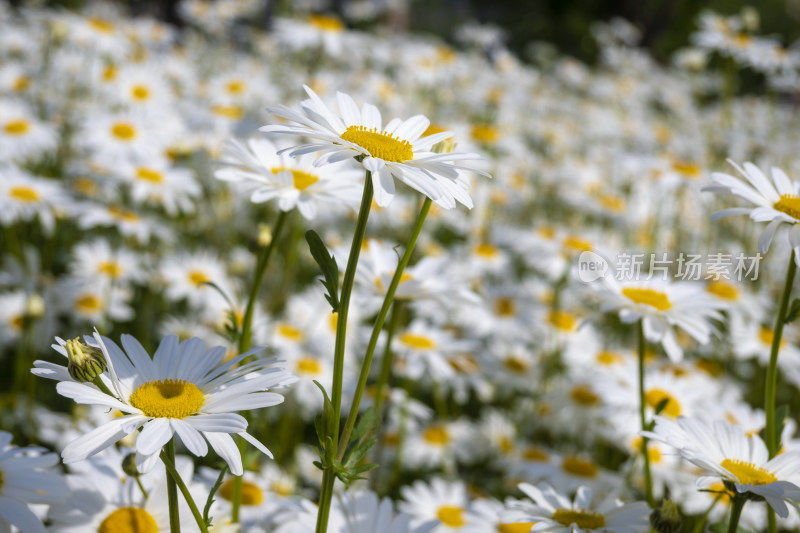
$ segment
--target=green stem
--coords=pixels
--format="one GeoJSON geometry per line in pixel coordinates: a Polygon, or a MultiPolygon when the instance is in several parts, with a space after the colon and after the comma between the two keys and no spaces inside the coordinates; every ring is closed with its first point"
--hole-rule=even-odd
{"type": "Polygon", "coordinates": [[[784,288],[775,324],[765,387],[765,407],[766,417],[765,438],[770,458],[774,457],[779,450],[779,437],[776,432],[775,412],[777,377],[778,370],[777,365],[784,323],[797,267],[792,251],[789,261],[784,288]]]}
{"type": "Polygon", "coordinates": [[[738,493],[732,499],[730,516],[727,533],[736,533],[741,513],[747,500],[746,494],[738,493]]]}
{"type": "Polygon", "coordinates": [[[253,284],[249,297],[245,313],[243,318],[241,335],[239,341],[239,353],[243,353],[250,349],[252,344],[251,334],[252,320],[256,302],[258,295],[269,260],[278,240],[285,222],[288,216],[292,211],[280,211],[272,233],[271,241],[263,251],[257,262],[253,284]]]}
{"type": "Polygon", "coordinates": [[[704,513],[699,519],[697,523],[692,530],[692,533],[701,533],[704,529],[705,524],[709,515],[713,509],[723,496],[718,494],[713,501],[704,513]]]}
{"type": "Polygon", "coordinates": [[[141,481],[141,476],[135,476],[135,480],[137,484],[145,499],[146,499],[150,496],[146,490],[143,485],[141,481]]]}
{"type": "MultiPolygon", "coordinates": [[[[175,478],[171,475],[167,477],[167,491],[169,512],[170,530],[171,533],[180,533],[180,521],[177,494],[177,487],[175,478]]],[[[167,443],[162,451],[161,457],[165,465],[169,463],[174,464],[175,453],[174,438],[167,443]]]]}
{"type": "Polygon", "coordinates": [[[773,508],[767,505],[768,533],[776,533],[777,529],[776,517],[775,512],[773,508]]]}
{"type": "Polygon", "coordinates": [[[426,197],[421,208],[405,250],[397,266],[375,322],[361,369],[353,399],[338,450],[337,459],[342,460],[359,412],[360,403],[366,384],[377,343],[387,315],[394,299],[394,295],[402,277],[404,271],[410,259],[423,225],[431,206],[431,199],[426,197]]]}
{"type": "MultiPolygon", "coordinates": [[[[174,490],[176,485],[180,490],[189,507],[194,518],[199,528],[202,533],[208,533],[207,526],[194,501],[186,485],[180,476],[175,466],[174,438],[165,447],[161,454],[161,458],[169,474],[168,481],[168,489],[169,487],[169,481],[172,480],[172,489],[174,490]]],[[[175,501],[175,511],[174,515],[178,530],[180,530],[180,526],[177,508],[177,491],[174,495],[175,501]]],[[[170,497],[170,516],[171,528],[173,523],[173,516],[172,493],[167,493],[170,497]]]]}
{"type": "MultiPolygon", "coordinates": [[[[645,369],[645,354],[646,342],[643,327],[643,321],[639,319],[638,326],[638,376],[640,420],[642,432],[648,429],[645,411],[646,404],[645,397],[644,379],[645,369]]],[[[641,452],[643,456],[645,480],[646,500],[650,507],[654,508],[654,501],[652,485],[652,480],[648,450],[648,445],[649,439],[642,437],[641,452]]]]}
{"type": "MultiPolygon", "coordinates": [[[[351,292],[354,284],[356,269],[362,246],[373,197],[373,185],[369,171],[367,171],[363,194],[341,290],[337,319],[334,359],[333,379],[331,392],[332,416],[333,420],[330,421],[332,445],[335,449],[338,445],[339,428],[340,422],[346,330],[351,292]]],[[[320,498],[320,506],[317,519],[316,533],[326,533],[335,480],[335,475],[331,469],[326,468],[323,472],[322,492],[320,498]]]]}
{"type": "Polygon", "coordinates": [[[401,313],[402,301],[395,301],[393,305],[387,329],[386,340],[385,345],[378,382],[375,391],[375,407],[378,412],[379,420],[382,419],[380,415],[384,400],[384,388],[387,387],[390,380],[393,361],[393,352],[391,349],[391,344],[401,313]]]}

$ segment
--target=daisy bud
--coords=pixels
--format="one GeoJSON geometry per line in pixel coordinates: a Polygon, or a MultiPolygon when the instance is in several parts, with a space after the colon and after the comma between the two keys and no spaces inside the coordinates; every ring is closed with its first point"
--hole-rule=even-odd
{"type": "Polygon", "coordinates": [[[668,499],[663,501],[660,507],[652,512],[650,516],[650,524],[657,533],[678,533],[681,529],[682,525],[680,513],[677,505],[672,500],[668,499]]]}
{"type": "Polygon", "coordinates": [[[271,228],[264,224],[259,224],[258,231],[258,245],[264,247],[268,246],[272,240],[272,235],[271,228]]]}
{"type": "Polygon", "coordinates": [[[32,318],[39,318],[43,316],[45,312],[45,304],[44,300],[41,296],[37,294],[33,294],[27,299],[25,306],[25,316],[32,318]]]}
{"type": "Polygon", "coordinates": [[[125,474],[131,477],[135,478],[141,475],[136,466],[136,453],[129,453],[123,458],[122,463],[122,469],[125,474]]]}
{"type": "Polygon", "coordinates": [[[75,381],[82,382],[91,382],[106,370],[106,363],[102,351],[98,348],[88,346],[81,342],[79,338],[66,341],[65,346],[69,360],[68,367],[68,371],[70,375],[75,381]]]}

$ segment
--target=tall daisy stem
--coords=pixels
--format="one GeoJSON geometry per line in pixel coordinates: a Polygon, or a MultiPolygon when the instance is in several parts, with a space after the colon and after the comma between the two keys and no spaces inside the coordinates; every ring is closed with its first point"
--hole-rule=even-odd
{"type": "MultiPolygon", "coordinates": [[[[170,441],[161,454],[161,459],[165,467],[169,474],[168,481],[170,478],[180,491],[186,501],[199,528],[202,533],[208,533],[206,523],[199,511],[186,485],[180,476],[175,466],[174,459],[174,439],[170,441]],[[167,451],[171,448],[171,452],[167,451]]],[[[172,525],[172,506],[170,501],[170,516],[172,525]]],[[[178,515],[176,506],[175,516],[178,515]]],[[[175,496],[177,504],[177,493],[175,496]]],[[[179,521],[178,523],[178,531],[179,529],[179,521]]]]}
{"type": "Polygon", "coordinates": [[[375,406],[378,412],[379,420],[384,401],[384,389],[389,386],[389,382],[391,375],[393,360],[393,352],[391,348],[391,343],[399,321],[403,305],[401,301],[395,301],[392,307],[389,323],[387,330],[385,345],[378,382],[375,391],[375,406]]]}
{"type": "Polygon", "coordinates": [[[406,267],[411,257],[423,225],[431,206],[431,199],[426,197],[420,210],[411,235],[393,276],[375,322],[362,365],[355,393],[342,436],[339,443],[337,459],[342,460],[358,415],[360,403],[366,384],[375,350],[387,315],[393,303],[396,290],[399,285],[406,267]]]}
{"type": "MultiPolygon", "coordinates": [[[[347,320],[351,293],[354,284],[356,269],[362,246],[373,197],[373,186],[370,174],[367,170],[363,194],[347,264],[342,285],[338,311],[335,344],[333,377],[331,390],[332,420],[328,421],[332,430],[332,446],[336,449],[338,445],[343,379],[343,374],[347,320]]],[[[323,477],[316,528],[316,533],[326,533],[335,480],[335,474],[329,467],[323,470],[323,477]]]]}
{"type": "Polygon", "coordinates": [[[252,287],[243,319],[242,324],[242,329],[239,341],[239,353],[243,353],[250,349],[252,342],[251,336],[252,320],[256,302],[258,295],[269,261],[280,235],[285,222],[291,211],[280,211],[272,232],[271,240],[260,256],[257,263],[252,287]]]}
{"type": "Polygon", "coordinates": [[[797,265],[792,252],[790,256],[783,293],[775,323],[769,361],[766,378],[764,407],[766,414],[765,438],[770,458],[774,457],[779,450],[779,440],[776,430],[775,412],[777,376],[778,370],[777,365],[784,324],[796,271],[797,265]]]}
{"type": "MultiPolygon", "coordinates": [[[[646,402],[645,397],[644,379],[645,369],[645,356],[646,340],[644,334],[643,320],[639,320],[638,325],[638,377],[640,420],[642,432],[648,429],[645,411],[646,402]]],[[[653,508],[655,504],[653,495],[652,480],[648,450],[648,445],[649,439],[643,436],[641,443],[641,452],[643,456],[645,482],[646,500],[649,506],[653,508]]]]}
{"type": "Polygon", "coordinates": [[[747,500],[747,496],[746,493],[738,493],[732,498],[730,516],[727,533],[737,533],[738,525],[743,508],[747,500]]]}
{"type": "MultiPolygon", "coordinates": [[[[167,477],[167,492],[169,512],[170,533],[180,533],[180,519],[179,514],[176,479],[171,475],[167,477]]],[[[171,439],[164,447],[162,454],[162,460],[166,457],[165,466],[168,462],[174,465],[175,455],[175,450],[174,439],[171,439]]]]}
{"type": "MultiPolygon", "coordinates": [[[[258,260],[251,290],[242,323],[242,328],[239,340],[239,353],[244,353],[249,350],[252,344],[251,332],[256,300],[270,259],[279,239],[283,227],[287,218],[292,211],[284,211],[280,210],[276,221],[269,244],[264,249],[258,260]]],[[[242,490],[242,476],[235,476],[233,483],[231,521],[238,524],[242,490]]],[[[238,450],[242,453],[242,446],[240,441],[238,450]]]]}

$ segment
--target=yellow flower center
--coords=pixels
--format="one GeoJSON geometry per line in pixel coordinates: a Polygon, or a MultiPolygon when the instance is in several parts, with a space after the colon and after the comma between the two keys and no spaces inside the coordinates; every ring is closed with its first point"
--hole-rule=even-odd
{"type": "Polygon", "coordinates": [[[495,312],[498,316],[505,317],[512,317],[516,315],[516,304],[513,298],[507,297],[500,297],[495,299],[494,308],[495,312]]]}
{"type": "Polygon", "coordinates": [[[94,313],[100,311],[102,308],[102,302],[98,297],[92,294],[82,294],[75,302],[76,311],[83,313],[94,313]]]}
{"type": "Polygon", "coordinates": [[[38,192],[34,188],[23,186],[16,186],[10,188],[9,193],[12,198],[21,202],[26,203],[30,203],[35,202],[39,200],[39,196],[38,192]]]}
{"type": "Polygon", "coordinates": [[[399,340],[405,345],[417,350],[430,350],[435,348],[436,344],[434,340],[426,336],[406,332],[401,335],[399,340]]]}
{"type": "Polygon", "coordinates": [[[673,170],[688,177],[693,179],[699,177],[702,171],[701,167],[696,163],[681,161],[677,161],[672,164],[673,170]]]}
{"type": "Polygon", "coordinates": [[[564,238],[563,245],[567,248],[578,251],[591,251],[593,247],[592,243],[589,241],[573,235],[569,235],[564,238]]]}
{"type": "Polygon", "coordinates": [[[177,418],[181,419],[195,413],[203,406],[205,398],[203,394],[197,386],[185,380],[169,379],[146,382],[139,386],[130,396],[129,403],[143,412],[145,416],[157,418],[177,418]]]}
{"type": "Polygon", "coordinates": [[[210,281],[210,277],[203,271],[197,269],[188,271],[188,278],[190,282],[194,285],[198,287],[201,285],[210,281]]]}
{"type": "Polygon", "coordinates": [[[734,42],[737,46],[741,48],[745,48],[749,46],[752,41],[752,37],[750,35],[743,33],[738,33],[734,38],[734,42]]]}
{"type": "Polygon", "coordinates": [[[114,206],[110,206],[108,209],[109,213],[113,218],[121,220],[125,222],[134,223],[138,221],[139,219],[138,215],[128,210],[114,206]]]}
{"type": "Polygon", "coordinates": [[[752,463],[745,462],[737,459],[725,459],[720,464],[723,468],[727,470],[737,478],[742,485],[764,485],[778,481],[777,477],[766,469],[757,466],[752,463]]]}
{"type": "MultiPolygon", "coordinates": [[[[257,505],[261,504],[264,498],[262,490],[255,484],[243,479],[241,489],[241,499],[240,501],[242,505],[257,505]]],[[[234,480],[233,478],[229,479],[220,487],[219,492],[222,497],[229,501],[233,501],[234,480]]]]}
{"type": "Polygon", "coordinates": [[[488,144],[494,144],[499,139],[499,131],[494,127],[487,125],[476,125],[471,128],[471,136],[476,141],[488,144]]]}
{"type": "Polygon", "coordinates": [[[356,126],[354,125],[347,128],[340,136],[343,140],[353,143],[363,148],[373,157],[389,162],[393,162],[397,163],[412,160],[413,156],[412,146],[408,141],[399,139],[393,135],[380,131],[374,128],[368,129],[363,126],[356,126]]]}
{"type": "MultiPolygon", "coordinates": [[[[660,463],[662,459],[662,456],[657,446],[656,447],[651,441],[648,446],[648,456],[651,463],[660,463]]],[[[641,453],[642,443],[642,437],[636,437],[632,443],[633,448],[637,453],[641,453]]]]}
{"type": "Polygon", "coordinates": [[[507,454],[514,450],[513,440],[509,437],[504,435],[500,437],[498,442],[498,446],[503,453],[507,454]]]}
{"type": "Polygon", "coordinates": [[[445,428],[438,426],[433,426],[428,428],[424,431],[423,436],[424,440],[430,444],[440,446],[446,445],[449,441],[449,436],[445,428]]]}
{"type": "Polygon", "coordinates": [[[452,527],[460,527],[465,526],[466,522],[463,516],[463,508],[456,506],[446,505],[439,508],[437,516],[443,524],[452,527]]]}
{"type": "Polygon", "coordinates": [[[528,366],[527,362],[523,359],[519,357],[512,355],[508,355],[504,360],[504,364],[507,368],[513,372],[518,373],[523,373],[527,370],[528,366]]]}
{"type": "Polygon", "coordinates": [[[30,127],[30,122],[24,119],[18,119],[7,122],[4,126],[4,130],[7,134],[16,136],[20,136],[25,134],[29,131],[30,127]]]}
{"type": "Polygon", "coordinates": [[[598,467],[592,462],[575,457],[566,457],[562,462],[561,466],[563,470],[571,474],[581,477],[589,478],[593,478],[597,475],[598,467]]]}
{"type": "Polygon", "coordinates": [[[447,128],[435,123],[430,123],[428,127],[422,135],[424,137],[432,135],[437,133],[441,133],[447,131],[447,128]]]}
{"type": "Polygon", "coordinates": [[[448,358],[448,362],[453,369],[460,374],[473,374],[480,370],[480,366],[476,359],[468,354],[459,354],[448,358]]]}
{"type": "Polygon", "coordinates": [[[635,303],[650,306],[660,311],[665,311],[670,309],[672,305],[667,295],[663,292],[648,288],[627,287],[622,290],[622,294],[635,303]]]}
{"type": "Polygon", "coordinates": [[[301,342],[304,338],[303,332],[299,329],[289,324],[281,323],[277,329],[279,334],[284,337],[290,340],[297,342],[301,342]]]}
{"type": "Polygon", "coordinates": [[[308,23],[318,29],[323,31],[334,32],[341,32],[344,26],[340,19],[336,17],[327,15],[317,14],[312,14],[307,19],[308,23]]]}
{"type": "Polygon", "coordinates": [[[120,277],[123,271],[123,270],[120,264],[112,260],[100,262],[97,268],[99,273],[107,275],[112,278],[116,279],[120,277]]]}
{"type": "Polygon", "coordinates": [[[774,209],[784,213],[793,218],[800,220],[800,197],[792,194],[784,194],[780,196],[780,200],[773,205],[774,209]]]}
{"type": "Polygon", "coordinates": [[[103,81],[112,81],[117,78],[118,68],[114,65],[108,65],[103,71],[102,76],[103,81]]]}
{"type": "Polygon", "coordinates": [[[140,101],[144,101],[149,99],[150,95],[150,91],[148,87],[143,85],[134,85],[131,90],[131,95],[134,100],[140,101]]]}
{"type": "Polygon", "coordinates": [[[318,375],[321,371],[321,366],[317,360],[313,358],[309,357],[303,357],[298,360],[297,365],[297,369],[299,373],[318,375]]]}
{"type": "Polygon", "coordinates": [[[550,458],[550,454],[540,448],[534,447],[530,447],[525,450],[523,454],[523,458],[527,461],[532,462],[547,462],[550,458]]]}
{"type": "Polygon", "coordinates": [[[589,406],[596,405],[600,400],[599,396],[595,393],[589,385],[581,384],[573,387],[570,392],[571,399],[580,405],[589,406]]]}
{"type": "Polygon", "coordinates": [[[98,529],[98,533],[158,533],[159,528],[156,521],[152,515],[143,509],[136,507],[122,507],[114,511],[103,520],[98,529]]]}
{"type": "Polygon", "coordinates": [[[152,183],[159,184],[163,182],[163,174],[153,169],[144,167],[139,167],[136,172],[136,178],[140,180],[145,181],[152,183]]]}
{"type": "Polygon", "coordinates": [[[317,176],[301,170],[289,169],[285,167],[278,167],[271,169],[274,174],[287,170],[291,172],[293,180],[293,184],[294,188],[302,191],[319,181],[317,176]]]}
{"type": "Polygon", "coordinates": [[[600,364],[606,366],[610,366],[616,364],[622,363],[624,361],[624,357],[616,352],[608,351],[604,350],[596,355],[596,361],[600,364]]]}
{"type": "Polygon", "coordinates": [[[614,195],[608,194],[601,194],[597,199],[599,205],[604,208],[608,210],[616,213],[620,213],[625,211],[626,205],[625,201],[622,197],[614,195]]]}
{"type": "Polygon", "coordinates": [[[277,494],[284,497],[288,497],[292,495],[294,491],[292,487],[289,484],[277,481],[270,484],[270,489],[277,494]]]}
{"type": "MultiPolygon", "coordinates": [[[[759,333],[759,337],[762,343],[767,346],[771,346],[773,342],[774,338],[774,330],[764,327],[762,327],[759,333]]],[[[780,343],[780,347],[783,348],[786,344],[786,338],[782,336],[780,343]]]]}
{"type": "Polygon", "coordinates": [[[235,105],[222,105],[221,104],[212,106],[211,110],[215,115],[234,120],[240,119],[244,113],[243,109],[239,106],[235,105]]]}
{"type": "Polygon", "coordinates": [[[87,19],[89,26],[99,32],[104,33],[111,34],[114,30],[114,25],[110,22],[104,19],[97,17],[91,17],[87,19]]]}
{"type": "Polygon", "coordinates": [[[31,78],[27,76],[18,76],[14,82],[12,88],[13,91],[19,92],[27,90],[30,86],[31,82],[31,78]]]}
{"type": "Polygon", "coordinates": [[[572,314],[562,311],[552,311],[548,317],[548,322],[556,328],[563,331],[574,331],[576,324],[576,319],[572,314]]]}
{"type": "Polygon", "coordinates": [[[499,254],[499,250],[495,247],[490,244],[485,243],[481,243],[473,248],[473,251],[478,255],[485,258],[494,258],[499,254]]]}
{"type": "Polygon", "coordinates": [[[534,522],[521,522],[517,523],[498,524],[498,533],[528,533],[535,524],[534,522]]]}
{"type": "Polygon", "coordinates": [[[658,388],[654,388],[648,390],[645,394],[645,401],[650,407],[654,409],[662,402],[666,399],[666,404],[660,413],[676,419],[682,412],[681,405],[676,398],[666,391],[658,388]]]}
{"type": "Polygon", "coordinates": [[[125,122],[117,122],[112,126],[111,131],[112,135],[119,139],[123,141],[131,141],[136,137],[137,133],[135,126],[129,123],[125,122]]]}
{"type": "Polygon", "coordinates": [[[605,519],[603,515],[581,510],[559,509],[553,513],[553,519],[564,526],[569,526],[573,524],[582,529],[587,529],[585,530],[600,528],[605,525],[605,519]]]}
{"type": "Polygon", "coordinates": [[[242,80],[230,80],[225,86],[226,89],[230,94],[239,95],[243,93],[246,87],[246,83],[242,80]]]}
{"type": "Polygon", "coordinates": [[[732,284],[721,280],[710,282],[706,289],[710,293],[720,298],[727,300],[737,300],[739,295],[739,290],[732,284]]]}

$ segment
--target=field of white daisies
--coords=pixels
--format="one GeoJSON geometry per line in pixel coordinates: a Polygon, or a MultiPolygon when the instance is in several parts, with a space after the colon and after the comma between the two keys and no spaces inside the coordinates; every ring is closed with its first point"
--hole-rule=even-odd
{"type": "Polygon", "coordinates": [[[331,14],[276,15],[268,31],[244,23],[264,5],[254,0],[187,1],[179,5],[187,26],[180,30],[146,17],[131,18],[112,4],[92,3],[82,12],[0,6],[0,432],[0,532],[153,533],[165,531],[306,533],[751,532],[800,531],[800,291],[794,286],[800,255],[800,49],[760,31],[757,11],[701,15],[690,41],[665,65],[638,46],[639,31],[620,19],[594,26],[600,60],[591,67],[539,43],[525,62],[506,49],[496,28],[474,25],[455,29],[455,43],[376,28],[356,32],[331,14]]]}

